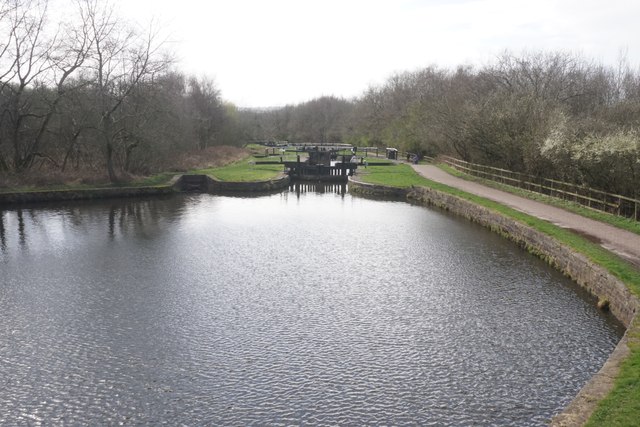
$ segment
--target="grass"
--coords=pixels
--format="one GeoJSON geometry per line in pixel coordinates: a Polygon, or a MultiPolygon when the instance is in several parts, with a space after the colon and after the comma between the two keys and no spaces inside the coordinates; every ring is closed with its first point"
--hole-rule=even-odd
{"type": "Polygon", "coordinates": [[[299,154],[302,162],[308,157],[305,153],[301,153],[297,154],[296,152],[286,152],[282,156],[281,154],[271,155],[267,156],[269,157],[256,158],[257,161],[278,161],[282,158],[283,161],[296,161],[299,154]]]}
{"type": "Polygon", "coordinates": [[[635,221],[631,219],[611,214],[583,206],[577,203],[561,199],[530,191],[489,180],[473,176],[459,171],[445,164],[436,165],[450,174],[466,180],[472,181],[523,197],[538,201],[564,209],[591,219],[606,223],[619,228],[638,234],[640,234],[640,221],[635,221]]]}
{"type": "Polygon", "coordinates": [[[136,180],[128,185],[129,186],[137,187],[142,186],[160,186],[165,185],[178,173],[172,172],[162,173],[158,174],[138,180],[136,180]]]}
{"type": "Polygon", "coordinates": [[[167,172],[126,182],[118,183],[97,183],[85,184],[79,183],[50,185],[44,186],[23,186],[0,190],[0,193],[24,193],[35,192],[58,191],[64,191],[85,190],[111,188],[148,187],[164,186],[177,174],[172,172],[167,172]]]}
{"type": "Polygon", "coordinates": [[[365,182],[402,188],[406,188],[415,185],[427,185],[427,180],[416,173],[409,165],[403,164],[395,164],[387,166],[378,166],[370,165],[365,168],[358,167],[358,178],[365,182]]]}
{"type": "Polygon", "coordinates": [[[259,154],[262,152],[263,154],[264,152],[265,146],[260,144],[252,143],[245,145],[244,149],[245,148],[248,150],[254,151],[259,154]]]}
{"type": "MultiPolygon", "coordinates": [[[[250,163],[260,159],[249,156],[239,161],[223,166],[191,170],[187,173],[203,174],[210,175],[222,181],[232,181],[243,182],[262,181],[272,179],[278,176],[283,170],[283,166],[279,164],[271,165],[257,165],[250,163]]],[[[0,193],[23,193],[47,191],[67,191],[112,188],[139,187],[159,187],[167,185],[172,178],[179,173],[176,172],[167,172],[120,183],[74,183],[39,186],[36,185],[13,187],[9,189],[0,189],[0,193]]]]}
{"type": "Polygon", "coordinates": [[[621,369],[615,381],[613,390],[599,403],[597,408],[586,424],[587,427],[610,426],[637,426],[640,418],[640,337],[640,328],[635,328],[635,332],[629,335],[629,345],[631,352],[630,356],[622,363],[621,369]]]}
{"type": "Polygon", "coordinates": [[[25,186],[13,187],[0,190],[0,194],[5,193],[26,193],[48,191],[63,191],[84,190],[100,188],[109,188],[114,186],[110,184],[57,184],[59,185],[43,186],[25,186]]]}
{"type": "Polygon", "coordinates": [[[247,158],[225,166],[205,169],[199,169],[190,171],[190,173],[210,175],[222,181],[233,182],[242,182],[263,181],[275,178],[283,172],[283,167],[281,164],[265,165],[258,165],[251,163],[257,160],[253,157],[247,157],[247,158]]]}
{"type": "MultiPolygon", "coordinates": [[[[576,234],[547,222],[500,204],[430,180],[420,176],[407,165],[396,165],[383,167],[368,167],[365,174],[359,174],[359,178],[366,182],[404,188],[414,185],[424,186],[459,197],[485,207],[528,225],[556,239],[576,251],[585,255],[593,262],[602,266],[626,284],[635,296],[640,296],[640,272],[631,265],[614,254],[576,234]]],[[[588,422],[587,426],[636,426],[640,417],[640,333],[636,327],[629,341],[631,353],[623,362],[613,389],[606,398],[601,401],[588,422]]]]}

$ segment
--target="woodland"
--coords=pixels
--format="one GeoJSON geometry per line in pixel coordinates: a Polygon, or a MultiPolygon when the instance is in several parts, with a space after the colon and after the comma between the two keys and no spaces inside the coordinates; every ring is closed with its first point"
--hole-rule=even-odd
{"type": "Polygon", "coordinates": [[[534,175],[568,181],[637,198],[640,185],[640,72],[629,65],[623,53],[615,66],[605,65],[571,52],[503,52],[486,65],[443,68],[436,65],[392,75],[381,85],[374,85],[352,100],[327,95],[296,105],[259,109],[242,108],[227,101],[211,77],[187,75],[179,69],[158,28],[141,28],[121,18],[106,1],[78,0],[63,21],[55,21],[46,0],[0,0],[0,186],[11,187],[27,181],[42,184],[75,181],[120,182],[161,172],[186,170],[214,161],[216,156],[237,156],[239,150],[223,147],[241,147],[254,142],[348,143],[358,147],[390,147],[434,157],[443,154],[474,162],[534,175]]]}

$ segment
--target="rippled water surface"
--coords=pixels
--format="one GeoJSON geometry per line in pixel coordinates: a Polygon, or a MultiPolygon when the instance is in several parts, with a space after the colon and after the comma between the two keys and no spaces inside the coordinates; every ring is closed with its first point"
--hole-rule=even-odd
{"type": "Polygon", "coordinates": [[[94,424],[283,425],[298,424],[541,425],[562,408],[604,362],[621,335],[621,328],[604,316],[568,280],[516,246],[468,222],[406,203],[375,201],[330,193],[286,193],[256,198],[239,198],[202,195],[138,201],[109,201],[0,211],[0,424],[94,424]]]}

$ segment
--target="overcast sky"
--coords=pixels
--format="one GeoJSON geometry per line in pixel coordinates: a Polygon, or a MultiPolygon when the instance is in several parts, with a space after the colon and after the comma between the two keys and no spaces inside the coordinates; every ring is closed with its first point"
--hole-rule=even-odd
{"type": "Polygon", "coordinates": [[[324,95],[351,97],[361,94],[369,85],[381,83],[394,72],[413,70],[433,64],[445,67],[461,64],[482,65],[490,62],[506,48],[518,54],[524,50],[558,50],[575,52],[604,63],[615,64],[624,50],[632,67],[640,66],[640,0],[297,0],[115,0],[123,16],[144,23],[154,16],[169,36],[171,48],[178,56],[180,70],[214,78],[224,98],[242,107],[268,107],[301,102],[324,95]]]}

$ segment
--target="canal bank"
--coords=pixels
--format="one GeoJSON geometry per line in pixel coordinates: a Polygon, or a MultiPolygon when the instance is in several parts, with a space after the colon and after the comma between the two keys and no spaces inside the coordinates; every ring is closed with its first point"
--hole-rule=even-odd
{"type": "Polygon", "coordinates": [[[190,174],[186,174],[179,177],[172,187],[178,191],[197,191],[206,193],[245,192],[250,193],[271,192],[286,189],[291,181],[288,175],[281,175],[269,180],[253,181],[224,181],[208,175],[190,174]]]}
{"type": "Polygon", "coordinates": [[[264,193],[282,190],[288,187],[290,180],[288,176],[281,175],[269,180],[253,181],[223,181],[211,176],[202,174],[184,174],[175,176],[165,185],[130,187],[115,187],[76,189],[26,191],[0,193],[0,206],[66,201],[118,198],[128,198],[170,195],[179,192],[190,192],[194,191],[214,194],[221,193],[264,193]]]}
{"type": "Polygon", "coordinates": [[[587,422],[600,402],[612,391],[616,377],[620,374],[621,365],[631,358],[630,342],[640,334],[640,327],[636,315],[640,305],[638,299],[630,290],[626,283],[602,266],[541,230],[503,214],[463,198],[427,187],[417,186],[402,188],[366,183],[352,179],[350,183],[350,190],[356,194],[387,196],[403,196],[408,201],[425,205],[436,206],[480,224],[512,240],[544,260],[574,280],[593,295],[601,304],[605,304],[627,329],[625,334],[605,364],[580,391],[563,412],[554,417],[552,425],[565,426],[582,425],[587,422]]]}
{"type": "Polygon", "coordinates": [[[127,198],[157,196],[168,195],[176,192],[172,185],[161,185],[159,186],[127,187],[115,187],[76,189],[48,190],[10,192],[0,193],[0,206],[18,205],[32,203],[40,203],[64,201],[87,200],[115,198],[127,198]]]}

